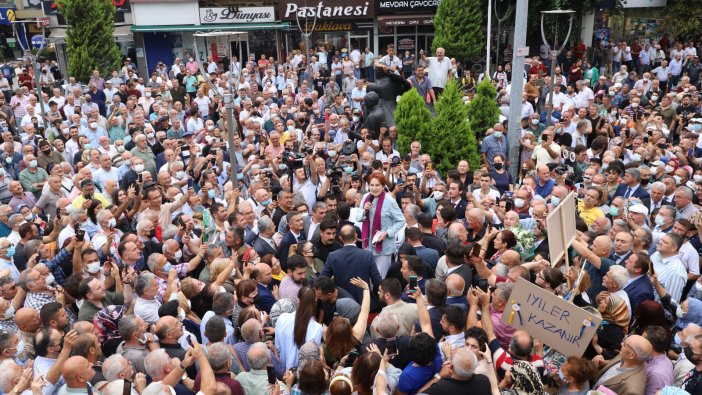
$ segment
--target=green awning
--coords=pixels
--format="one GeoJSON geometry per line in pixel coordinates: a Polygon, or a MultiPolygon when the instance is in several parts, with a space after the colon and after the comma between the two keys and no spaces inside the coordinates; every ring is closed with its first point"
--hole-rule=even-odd
{"type": "Polygon", "coordinates": [[[231,31],[242,31],[265,30],[273,29],[278,30],[286,29],[290,27],[290,22],[271,22],[269,23],[235,24],[216,24],[194,25],[131,25],[131,32],[170,32],[185,31],[192,32],[231,31]]]}

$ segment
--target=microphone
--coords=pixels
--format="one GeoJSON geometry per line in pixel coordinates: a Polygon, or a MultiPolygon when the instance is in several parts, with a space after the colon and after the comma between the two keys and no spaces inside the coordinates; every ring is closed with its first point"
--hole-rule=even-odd
{"type": "MultiPolygon", "coordinates": [[[[371,203],[372,203],[375,197],[375,196],[371,194],[369,197],[368,202],[371,203]]],[[[367,220],[369,217],[370,209],[366,209],[365,212],[365,216],[367,220]]]]}

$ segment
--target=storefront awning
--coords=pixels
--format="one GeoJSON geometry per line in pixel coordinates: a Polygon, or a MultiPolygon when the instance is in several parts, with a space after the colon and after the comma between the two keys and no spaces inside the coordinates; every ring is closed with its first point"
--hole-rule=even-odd
{"type": "Polygon", "coordinates": [[[139,26],[135,25],[131,26],[131,32],[175,32],[182,31],[191,32],[232,31],[241,31],[264,30],[272,29],[277,30],[285,29],[289,27],[289,22],[273,22],[269,23],[237,24],[218,24],[196,25],[165,25],[161,26],[157,25],[147,25],[139,26]]]}
{"type": "Polygon", "coordinates": [[[433,24],[434,15],[400,15],[396,16],[379,17],[377,18],[379,27],[407,26],[429,25],[433,24]]]}

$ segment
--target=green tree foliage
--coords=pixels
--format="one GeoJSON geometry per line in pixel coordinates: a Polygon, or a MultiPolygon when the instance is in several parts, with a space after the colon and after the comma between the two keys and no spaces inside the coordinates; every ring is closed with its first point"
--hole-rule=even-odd
{"type": "Polygon", "coordinates": [[[436,104],[436,115],[433,119],[431,126],[431,132],[423,143],[423,151],[429,154],[435,163],[435,168],[444,174],[455,167],[460,160],[468,160],[471,165],[480,161],[477,143],[475,137],[470,131],[468,120],[468,108],[463,101],[459,85],[454,81],[449,81],[443,93],[439,98],[436,104]]]}
{"type": "Polygon", "coordinates": [[[480,0],[442,0],[434,19],[435,35],[432,45],[433,52],[440,47],[444,48],[447,56],[454,57],[462,61],[468,60],[481,53],[485,44],[485,36],[482,30],[483,22],[483,10],[480,0]]]}
{"type": "Polygon", "coordinates": [[[664,18],[658,28],[660,32],[669,33],[675,37],[685,37],[689,35],[697,35],[702,29],[702,20],[698,17],[693,17],[690,13],[691,10],[698,10],[702,8],[702,0],[678,0],[673,3],[669,3],[667,7],[662,12],[664,18]]]}
{"type": "Polygon", "coordinates": [[[115,8],[112,0],[57,0],[57,6],[69,25],[66,35],[68,62],[68,74],[81,81],[88,81],[94,68],[100,70],[102,75],[108,75],[113,70],[119,67],[121,53],[113,37],[115,8]]]}
{"type": "Polygon", "coordinates": [[[431,120],[431,114],[425,103],[425,99],[420,96],[417,90],[413,88],[409,90],[402,95],[394,113],[394,117],[398,132],[398,138],[399,148],[401,152],[409,152],[411,143],[416,140],[424,142],[428,132],[431,120]]]}
{"type": "Polygon", "coordinates": [[[484,79],[477,85],[477,93],[469,105],[468,113],[469,119],[469,127],[474,136],[478,137],[482,137],[486,131],[499,121],[499,117],[500,111],[496,99],[497,94],[495,89],[488,79],[484,79]]]}

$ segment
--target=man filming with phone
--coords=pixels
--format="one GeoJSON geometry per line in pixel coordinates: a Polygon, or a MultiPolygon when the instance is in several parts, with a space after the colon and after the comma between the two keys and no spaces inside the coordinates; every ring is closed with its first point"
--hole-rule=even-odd
{"type": "Polygon", "coordinates": [[[90,179],[85,179],[80,182],[79,186],[81,191],[81,195],[74,199],[72,204],[74,209],[82,208],[87,210],[92,203],[91,201],[95,200],[99,201],[103,208],[107,208],[109,205],[108,201],[99,193],[96,193],[93,181],[90,179]]]}

